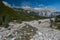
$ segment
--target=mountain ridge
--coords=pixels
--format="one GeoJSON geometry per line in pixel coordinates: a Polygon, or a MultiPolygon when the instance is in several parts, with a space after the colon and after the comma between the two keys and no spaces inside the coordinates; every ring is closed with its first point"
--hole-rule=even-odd
{"type": "Polygon", "coordinates": [[[4,26],[8,26],[8,23],[11,22],[16,22],[21,23],[19,22],[26,21],[37,20],[42,18],[46,18],[45,17],[41,17],[36,15],[29,14],[25,14],[27,13],[21,11],[21,12],[16,11],[13,9],[9,7],[4,5],[2,2],[2,0],[0,0],[0,26],[3,25],[4,26]]]}

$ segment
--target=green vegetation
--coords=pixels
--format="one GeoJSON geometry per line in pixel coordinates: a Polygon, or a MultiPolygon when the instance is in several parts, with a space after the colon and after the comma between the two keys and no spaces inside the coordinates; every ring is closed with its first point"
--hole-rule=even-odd
{"type": "Polygon", "coordinates": [[[60,22],[60,15],[58,15],[57,17],[56,15],[55,22],[60,22]]]}
{"type": "Polygon", "coordinates": [[[55,21],[51,22],[53,23],[51,24],[55,26],[53,27],[60,30],[60,15],[59,15],[55,17],[55,21]]]}
{"type": "Polygon", "coordinates": [[[37,20],[42,18],[46,18],[45,17],[41,17],[36,15],[28,14],[27,13],[14,11],[13,9],[6,6],[2,3],[2,0],[0,0],[0,26],[4,25],[7,26],[9,26],[4,24],[8,24],[10,22],[17,22],[21,23],[22,21],[26,21],[37,20]]]}
{"type": "Polygon", "coordinates": [[[60,15],[56,16],[56,17],[55,21],[58,29],[60,29],[60,15]]]}

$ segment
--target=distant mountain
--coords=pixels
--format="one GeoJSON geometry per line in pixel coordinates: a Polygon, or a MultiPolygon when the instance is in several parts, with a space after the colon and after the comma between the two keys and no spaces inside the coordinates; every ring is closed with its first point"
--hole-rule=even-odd
{"type": "Polygon", "coordinates": [[[33,14],[41,16],[50,17],[52,13],[53,17],[55,15],[53,13],[56,11],[51,9],[45,8],[24,8],[26,7],[22,8],[15,8],[17,7],[13,8],[14,9],[17,11],[23,11],[28,13],[33,12],[33,14]]]}
{"type": "Polygon", "coordinates": [[[27,10],[22,8],[17,8],[13,7],[13,8],[15,11],[24,12],[26,14],[38,15],[38,13],[31,10],[27,10]]]}
{"type": "Polygon", "coordinates": [[[60,12],[54,12],[54,16],[56,16],[60,15],[60,12]]]}
{"type": "Polygon", "coordinates": [[[52,15],[50,14],[54,14],[52,13],[56,11],[51,9],[45,8],[40,8],[42,9],[38,9],[39,13],[39,15],[46,16],[48,17],[52,15]]]}

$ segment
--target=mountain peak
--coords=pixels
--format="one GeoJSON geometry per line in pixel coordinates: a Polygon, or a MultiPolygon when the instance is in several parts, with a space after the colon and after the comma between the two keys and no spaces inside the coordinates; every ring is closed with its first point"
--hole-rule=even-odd
{"type": "Polygon", "coordinates": [[[8,3],[4,1],[1,2],[6,6],[10,7],[12,6],[8,3]]]}

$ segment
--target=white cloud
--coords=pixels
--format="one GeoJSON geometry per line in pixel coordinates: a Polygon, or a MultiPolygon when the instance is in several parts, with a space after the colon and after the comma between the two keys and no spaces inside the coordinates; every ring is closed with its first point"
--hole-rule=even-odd
{"type": "Polygon", "coordinates": [[[22,8],[32,8],[29,6],[22,6],[22,8]]]}
{"type": "Polygon", "coordinates": [[[53,5],[49,5],[44,7],[47,8],[51,10],[56,11],[56,7],[53,6],[53,5]]]}
{"type": "Polygon", "coordinates": [[[25,9],[23,10],[28,10],[33,9],[29,6],[22,6],[21,8],[25,9]]]}
{"type": "Polygon", "coordinates": [[[36,10],[40,10],[42,8],[33,8],[36,10]]]}
{"type": "Polygon", "coordinates": [[[4,1],[1,2],[5,3],[3,4],[9,7],[11,7],[11,5],[4,1]]]}
{"type": "Polygon", "coordinates": [[[41,5],[37,5],[40,7],[44,7],[44,4],[39,4],[41,5]]]}
{"type": "Polygon", "coordinates": [[[32,4],[28,1],[29,2],[23,1],[21,4],[21,6],[27,6],[32,4]]]}
{"type": "Polygon", "coordinates": [[[21,3],[21,8],[27,9],[32,7],[28,6],[30,5],[30,2],[27,2],[25,1],[21,3]]]}

